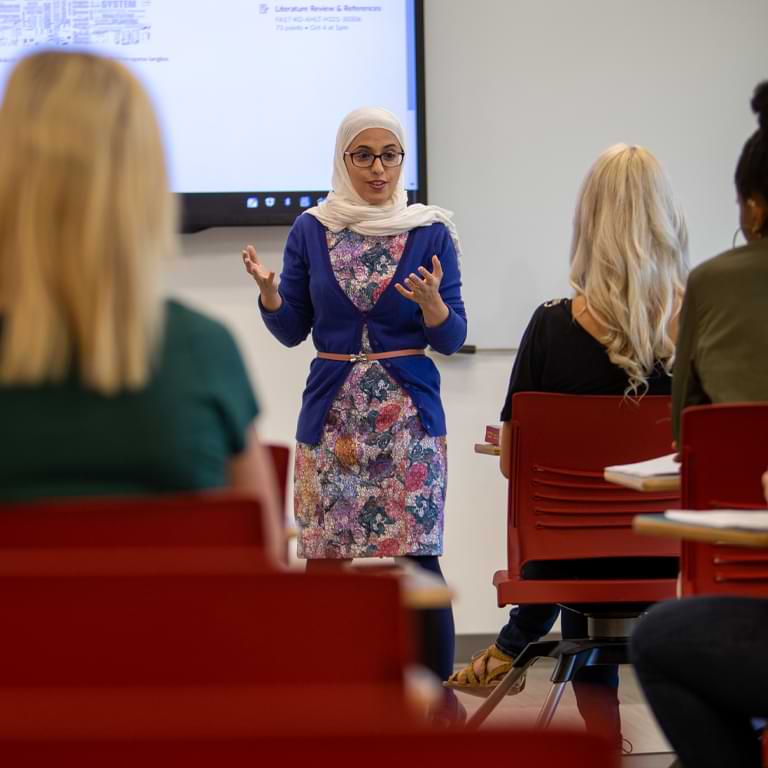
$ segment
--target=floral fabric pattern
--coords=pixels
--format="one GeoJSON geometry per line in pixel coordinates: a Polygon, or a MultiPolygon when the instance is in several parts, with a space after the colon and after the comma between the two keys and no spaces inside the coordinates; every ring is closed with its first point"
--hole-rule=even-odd
{"type": "MultiPolygon", "coordinates": [[[[295,471],[295,514],[299,529],[298,554],[304,558],[344,558],[443,554],[443,513],[446,483],[446,438],[427,436],[411,398],[377,361],[356,363],[331,406],[319,445],[297,444],[295,471]]],[[[346,230],[326,235],[333,271],[343,291],[360,311],[369,311],[389,285],[405,247],[407,236],[367,237],[346,230]]],[[[364,326],[361,351],[370,351],[367,330],[364,326]]]]}

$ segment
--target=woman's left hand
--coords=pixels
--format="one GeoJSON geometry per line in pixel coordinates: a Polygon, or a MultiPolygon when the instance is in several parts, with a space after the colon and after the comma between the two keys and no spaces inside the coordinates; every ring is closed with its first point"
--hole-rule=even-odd
{"type": "Polygon", "coordinates": [[[431,273],[424,267],[419,267],[420,277],[412,273],[403,281],[404,285],[399,283],[395,285],[396,290],[405,298],[419,305],[422,311],[425,323],[429,328],[439,325],[446,320],[449,315],[449,310],[439,293],[439,288],[443,275],[442,267],[437,256],[433,254],[432,261],[433,269],[431,273]]]}

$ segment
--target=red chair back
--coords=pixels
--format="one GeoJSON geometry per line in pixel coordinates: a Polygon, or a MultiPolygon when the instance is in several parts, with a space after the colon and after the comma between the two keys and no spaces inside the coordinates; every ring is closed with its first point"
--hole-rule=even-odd
{"type": "Polygon", "coordinates": [[[764,768],[768,768],[768,732],[765,731],[764,730],[762,740],[763,764],[764,768]]]}
{"type": "Polygon", "coordinates": [[[3,610],[3,652],[0,656],[0,688],[40,686],[69,687],[119,686],[272,685],[287,686],[381,684],[401,685],[404,665],[410,660],[405,616],[397,580],[379,576],[337,573],[266,572],[240,575],[196,574],[162,576],[36,575],[25,572],[17,578],[7,572],[0,575],[0,604],[3,610]]]}
{"type": "Polygon", "coordinates": [[[252,497],[223,492],[158,496],[113,498],[109,497],[47,500],[21,504],[5,504],[0,506],[0,546],[4,549],[18,548],[155,547],[264,547],[265,540],[260,503],[252,497]]]}
{"type": "Polygon", "coordinates": [[[412,720],[406,702],[402,673],[410,658],[398,581],[380,576],[265,572],[251,575],[191,574],[168,576],[36,575],[23,568],[19,576],[0,574],[0,600],[4,617],[3,652],[0,656],[0,755],[12,740],[43,743],[58,740],[160,740],[261,738],[279,734],[375,731],[382,724],[405,726],[412,720]]]}
{"type": "MultiPolygon", "coordinates": [[[[682,506],[687,509],[766,509],[761,477],[768,467],[768,403],[731,403],[687,408],[682,415],[681,430],[682,480],[682,506]]],[[[740,547],[692,542],[684,542],[681,566],[684,595],[733,594],[768,597],[768,551],[740,547]]]]}
{"type": "Polygon", "coordinates": [[[500,765],[509,764],[510,745],[514,745],[515,765],[521,768],[618,768],[620,760],[617,752],[595,737],[582,731],[544,730],[512,730],[484,729],[480,732],[426,732],[400,731],[383,728],[378,732],[363,736],[353,733],[342,735],[336,734],[307,738],[302,732],[301,724],[297,724],[296,732],[292,738],[268,738],[256,740],[204,741],[191,736],[172,742],[110,741],[31,743],[0,743],[0,748],[9,764],[23,768],[46,768],[54,764],[59,768],[136,768],[167,768],[172,765],[190,768],[250,768],[254,766],[279,765],[285,768],[353,768],[363,761],[367,768],[388,768],[397,763],[458,768],[478,763],[500,765]]]}
{"type": "MultiPolygon", "coordinates": [[[[605,466],[636,462],[671,452],[670,398],[645,396],[638,403],[622,397],[569,395],[538,393],[518,393],[513,396],[511,430],[511,461],[508,500],[508,572],[500,572],[496,578],[500,598],[509,597],[508,602],[552,602],[556,582],[523,581],[520,570],[530,561],[609,557],[652,557],[680,555],[677,542],[638,536],[631,531],[634,515],[653,513],[680,505],[676,492],[643,493],[610,484],[602,478],[605,466]],[[504,581],[510,588],[505,596],[504,581]]],[[[580,601],[615,602],[619,594],[625,602],[649,602],[674,595],[674,586],[669,580],[558,582],[558,587],[573,594],[578,582],[580,601]]],[[[558,602],[568,599],[566,594],[558,602]]]]}
{"type": "Polygon", "coordinates": [[[288,478],[290,462],[290,449],[288,446],[276,444],[267,444],[266,447],[270,453],[275,471],[275,476],[277,483],[280,496],[281,508],[284,517],[286,512],[286,507],[288,483],[288,478]]]}

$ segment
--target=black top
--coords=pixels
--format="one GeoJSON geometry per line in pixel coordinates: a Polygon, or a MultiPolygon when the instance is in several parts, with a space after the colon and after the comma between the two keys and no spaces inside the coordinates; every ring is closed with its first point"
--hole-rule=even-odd
{"type": "MultiPolygon", "coordinates": [[[[628,387],[629,381],[625,371],[610,361],[606,347],[586,331],[572,316],[572,299],[558,299],[544,303],[536,309],[524,334],[515,360],[501,417],[501,421],[510,421],[512,396],[518,392],[543,392],[592,395],[623,395],[628,387]]],[[[670,395],[671,380],[659,364],[648,379],[648,395],[670,395]]]]}

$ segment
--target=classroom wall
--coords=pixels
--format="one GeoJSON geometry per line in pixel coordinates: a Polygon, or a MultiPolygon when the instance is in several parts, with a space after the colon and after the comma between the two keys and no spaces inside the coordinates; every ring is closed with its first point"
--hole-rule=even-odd
{"type": "MultiPolygon", "coordinates": [[[[694,263],[728,247],[737,222],[731,174],[741,145],[754,127],[747,100],[755,81],[768,74],[763,38],[768,25],[768,4],[761,0],[492,0],[470,4],[456,0],[425,0],[429,186],[431,201],[454,209],[464,245],[463,268],[471,340],[508,351],[436,358],[442,377],[449,432],[449,485],[447,501],[445,572],[457,591],[456,624],[458,633],[494,633],[503,617],[490,582],[494,570],[505,567],[505,486],[493,458],[472,454],[472,444],[482,438],[484,425],[497,421],[517,341],[531,311],[540,302],[567,292],[566,269],[572,210],[580,180],[599,149],[618,140],[642,143],[657,151],[689,212],[694,263]],[[599,109],[611,117],[599,131],[588,131],[582,119],[599,109]],[[703,160],[690,129],[692,114],[708,143],[703,160]],[[601,28],[614,30],[610,39],[602,40],[601,28]],[[634,98],[645,105],[642,111],[630,106],[634,98]],[[654,93],[664,93],[666,101],[656,103],[654,93]]],[[[256,307],[256,289],[241,267],[240,250],[247,241],[255,243],[264,262],[278,271],[287,228],[213,230],[182,238],[183,255],[168,267],[168,290],[222,319],[234,330],[249,365],[263,407],[260,428],[266,439],[291,443],[304,382],[313,351],[309,343],[290,350],[282,347],[263,329],[256,307]]]]}
{"type": "Polygon", "coordinates": [[[658,156],[687,215],[691,234],[691,262],[696,264],[728,248],[738,223],[732,174],[743,143],[757,126],[748,104],[755,83],[768,77],[766,46],[768,4],[763,0],[487,0],[470,3],[453,0],[425,0],[426,72],[430,200],[454,210],[464,247],[465,297],[472,319],[468,340],[483,347],[515,347],[534,308],[541,301],[566,295],[571,225],[579,185],[598,153],[618,142],[643,144],[658,156]]]}

